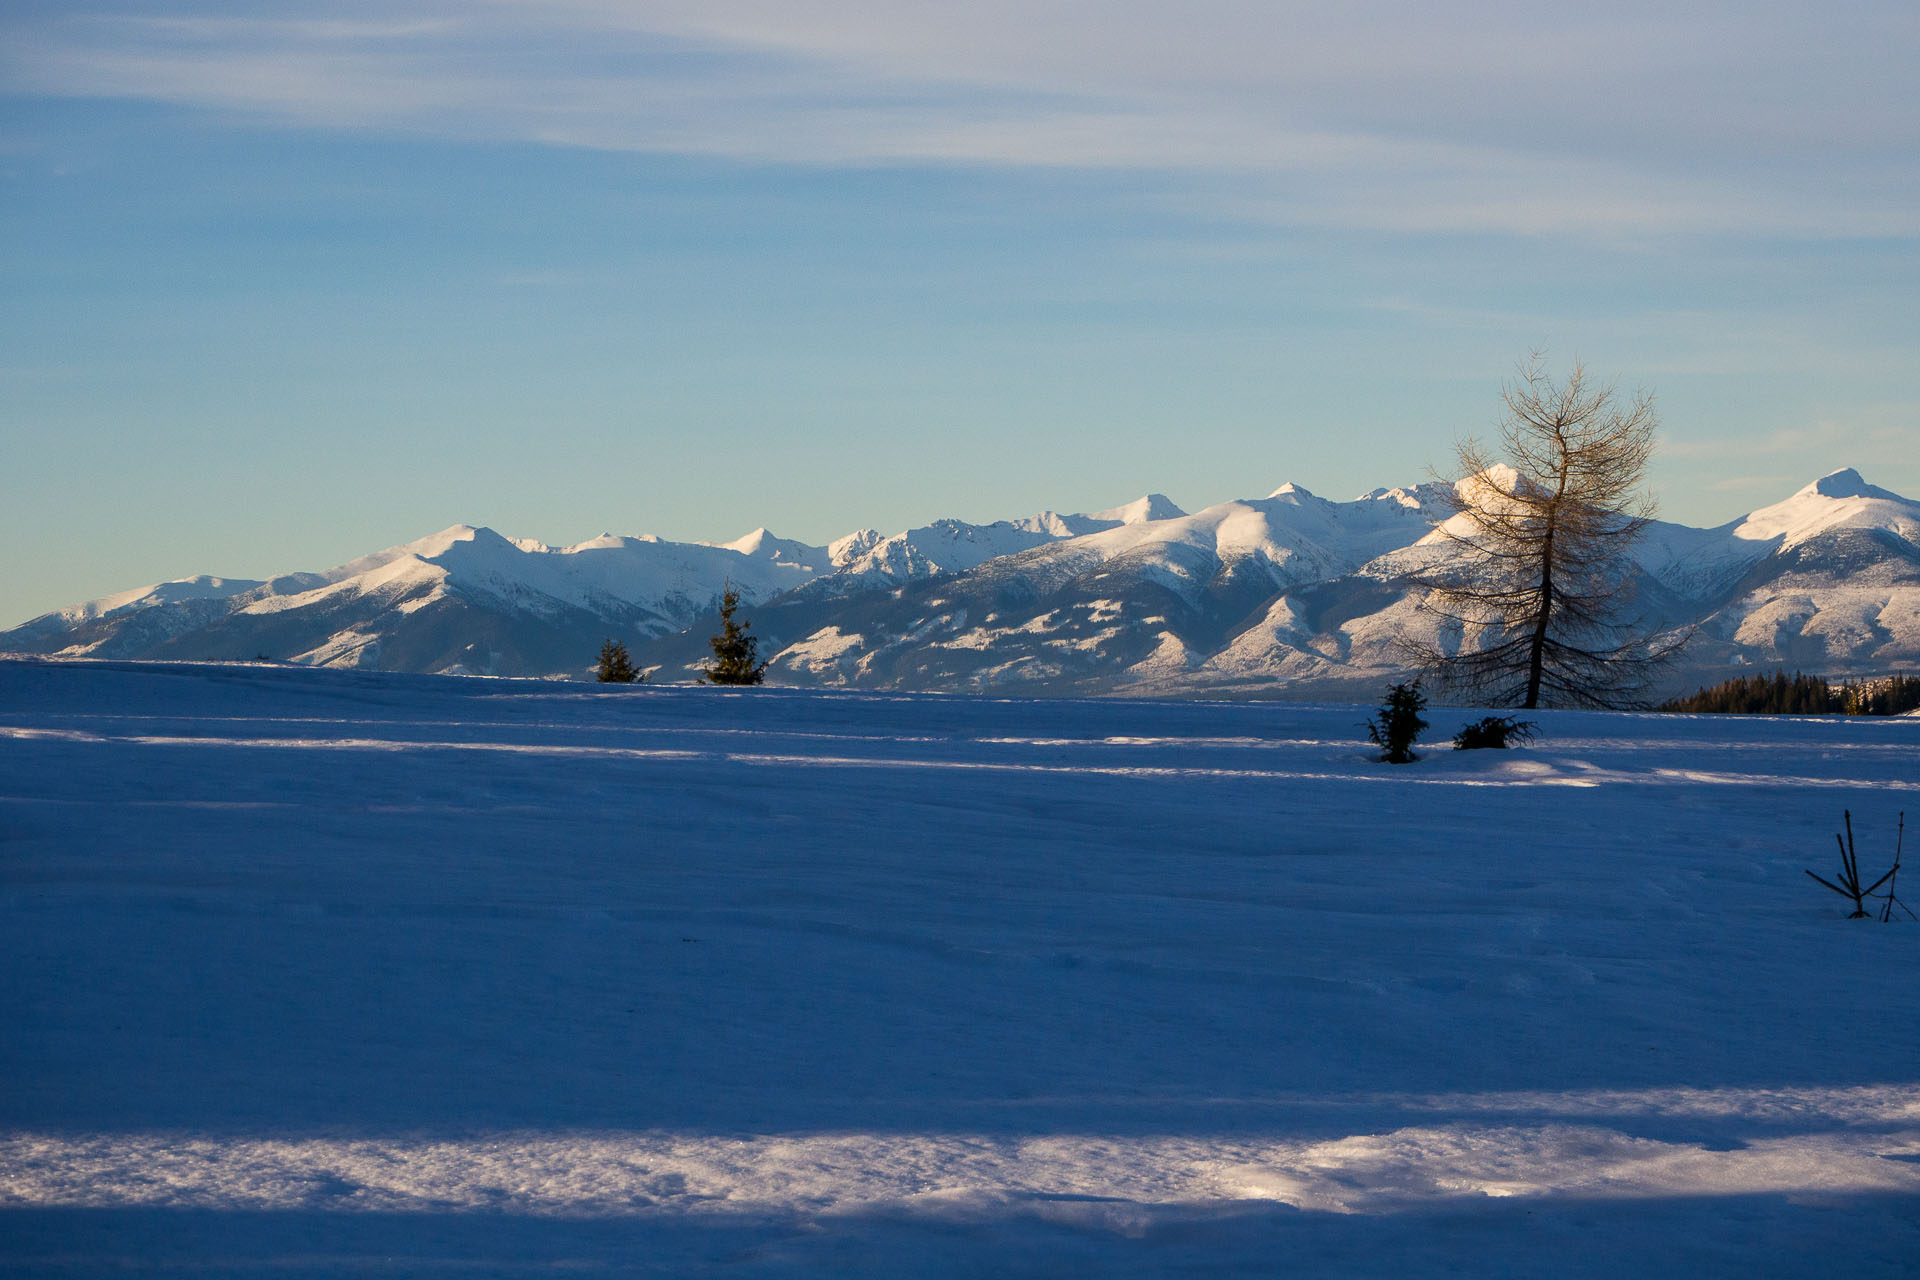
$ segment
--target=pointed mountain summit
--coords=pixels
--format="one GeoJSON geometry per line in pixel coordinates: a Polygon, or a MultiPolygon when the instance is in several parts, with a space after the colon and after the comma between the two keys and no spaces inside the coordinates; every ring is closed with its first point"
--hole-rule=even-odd
{"type": "Polygon", "coordinates": [[[1161,493],[1149,493],[1129,503],[1097,512],[1089,513],[1087,518],[1096,521],[1107,521],[1127,525],[1184,517],[1187,513],[1161,493]]]}
{"type": "Polygon", "coordinates": [[[722,549],[734,551],[751,558],[773,561],[810,568],[830,564],[828,548],[777,537],[763,526],[731,542],[711,544],[722,549]]]}
{"type": "Polygon", "coordinates": [[[1815,494],[1830,498],[1870,498],[1900,502],[1907,501],[1899,495],[1870,484],[1854,468],[1842,468],[1826,475],[1804,487],[1796,496],[1815,494]]]}
{"type": "Polygon", "coordinates": [[[1856,469],[1846,468],[1828,474],[1804,486],[1787,499],[1749,513],[1732,531],[1733,538],[1746,542],[1773,541],[1778,549],[1791,547],[1829,530],[1840,528],[1884,528],[1911,542],[1920,542],[1920,504],[1867,482],[1856,469]]]}

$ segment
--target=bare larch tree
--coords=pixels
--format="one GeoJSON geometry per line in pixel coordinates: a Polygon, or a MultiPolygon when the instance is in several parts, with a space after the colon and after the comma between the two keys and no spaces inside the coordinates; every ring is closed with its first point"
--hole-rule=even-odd
{"type": "Polygon", "coordinates": [[[1643,391],[1623,399],[1612,384],[1595,383],[1577,362],[1564,382],[1553,380],[1536,352],[1503,389],[1504,413],[1498,436],[1506,467],[1480,441],[1470,438],[1456,446],[1460,480],[1452,489],[1455,516],[1441,527],[1455,552],[1416,579],[1429,593],[1422,608],[1459,628],[1458,648],[1414,643],[1415,657],[1445,684],[1493,705],[1611,707],[1638,705],[1656,671],[1679,645],[1640,628],[1627,612],[1633,592],[1631,549],[1653,516],[1655,505],[1640,489],[1658,423],[1652,397],[1643,391]]]}

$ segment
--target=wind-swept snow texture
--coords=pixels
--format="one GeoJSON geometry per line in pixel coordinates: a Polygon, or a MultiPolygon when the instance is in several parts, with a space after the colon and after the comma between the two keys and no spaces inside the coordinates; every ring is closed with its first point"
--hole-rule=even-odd
{"type": "MultiPolygon", "coordinates": [[[[1383,766],[1368,758],[1353,706],[1046,700],[562,685],[271,667],[8,662],[0,676],[0,1273],[49,1274],[794,1276],[1912,1276],[1920,1252],[1920,925],[1858,922],[1800,871],[1830,868],[1842,808],[1875,875],[1890,856],[1896,812],[1920,819],[1920,721],[1542,714],[1539,744],[1383,766]]],[[[1432,711],[1437,742],[1474,713],[1432,711]]]]}

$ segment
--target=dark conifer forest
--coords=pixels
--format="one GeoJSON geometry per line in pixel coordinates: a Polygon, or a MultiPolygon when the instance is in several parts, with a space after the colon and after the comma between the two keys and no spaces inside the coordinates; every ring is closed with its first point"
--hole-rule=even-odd
{"type": "Polygon", "coordinates": [[[1656,709],[1668,712],[1719,714],[1811,715],[1836,714],[1885,716],[1902,714],[1920,708],[1920,676],[1900,675],[1832,684],[1822,677],[1781,670],[1770,675],[1760,674],[1735,678],[1664,703],[1656,709]]]}

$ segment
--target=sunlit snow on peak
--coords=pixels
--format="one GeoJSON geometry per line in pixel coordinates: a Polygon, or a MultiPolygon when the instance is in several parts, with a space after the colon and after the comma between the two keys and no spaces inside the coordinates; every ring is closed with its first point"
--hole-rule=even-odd
{"type": "Polygon", "coordinates": [[[753,558],[821,568],[830,563],[828,549],[778,537],[763,526],[731,542],[708,544],[753,558]]]}
{"type": "Polygon", "coordinates": [[[1854,468],[1842,468],[1826,475],[1804,487],[1796,496],[1817,494],[1829,498],[1872,498],[1884,500],[1905,501],[1898,495],[1868,483],[1854,468]]]}
{"type": "Polygon", "coordinates": [[[1180,518],[1188,514],[1163,494],[1154,492],[1146,494],[1130,503],[1089,514],[1089,519],[1116,522],[1122,524],[1137,524],[1160,520],[1180,518]]]}
{"type": "Polygon", "coordinates": [[[188,600],[221,600],[256,588],[263,584],[253,580],[223,578],[209,575],[200,576],[138,587],[77,605],[61,611],[55,616],[75,624],[121,612],[188,600]]]}
{"type": "Polygon", "coordinates": [[[1815,480],[1781,502],[1751,512],[1733,531],[1733,538],[1748,541],[1776,541],[1785,548],[1832,529],[1866,527],[1885,528],[1910,542],[1920,542],[1920,504],[1868,483],[1854,468],[1843,468],[1815,480]]]}

